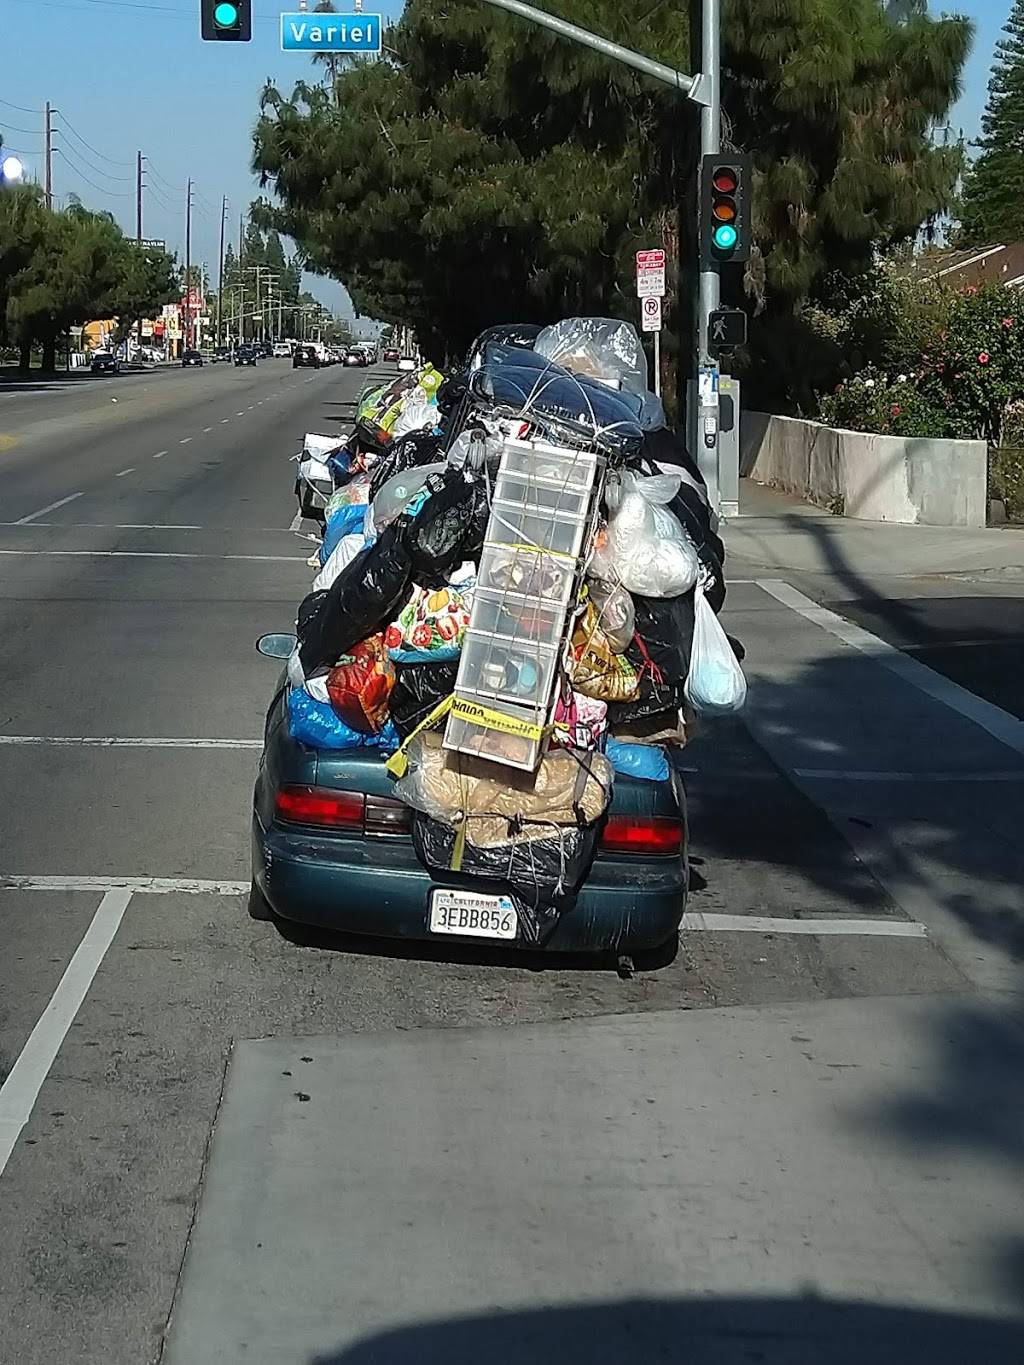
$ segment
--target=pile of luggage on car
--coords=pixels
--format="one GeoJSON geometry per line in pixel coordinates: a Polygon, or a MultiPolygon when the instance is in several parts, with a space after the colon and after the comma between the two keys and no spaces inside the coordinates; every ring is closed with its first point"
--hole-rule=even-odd
{"type": "Polygon", "coordinates": [[[289,662],[288,722],[294,739],[322,749],[377,748],[395,779],[395,795],[415,810],[414,841],[424,866],[511,886],[538,937],[571,900],[589,871],[616,775],[657,782],[670,779],[669,748],[685,743],[698,714],[727,714],[742,707],[746,691],[742,669],[716,615],[724,602],[723,551],[702,478],[648,387],[646,359],[634,328],[615,320],[576,318],[542,329],[524,326],[493,328],[476,341],[462,370],[445,378],[431,367],[380,386],[360,398],[353,429],[344,441],[308,435],[302,459],[324,521],[316,578],[298,613],[296,650],[289,662]]]}

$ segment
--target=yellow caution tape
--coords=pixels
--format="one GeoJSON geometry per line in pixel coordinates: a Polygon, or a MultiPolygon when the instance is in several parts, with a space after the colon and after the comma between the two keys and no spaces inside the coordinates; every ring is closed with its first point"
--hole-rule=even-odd
{"type": "Polygon", "coordinates": [[[570,563],[575,564],[579,557],[533,544],[500,542],[489,540],[484,541],[485,547],[500,550],[509,550],[549,556],[570,563]]]}
{"type": "Polygon", "coordinates": [[[477,703],[456,696],[451,702],[451,712],[452,716],[483,728],[528,739],[537,742],[543,739],[548,727],[525,721],[485,707],[477,703]]]}

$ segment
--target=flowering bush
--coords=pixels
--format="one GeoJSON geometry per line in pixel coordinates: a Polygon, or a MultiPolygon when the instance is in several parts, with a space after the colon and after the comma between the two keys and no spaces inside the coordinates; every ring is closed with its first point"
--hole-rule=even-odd
{"type": "Polygon", "coordinates": [[[821,402],[821,415],[826,422],[862,430],[910,436],[939,436],[986,439],[992,447],[1002,444],[1004,426],[1014,404],[1024,399],[1024,293],[997,286],[971,287],[961,291],[944,290],[941,315],[932,306],[926,311],[927,325],[922,327],[918,355],[903,354],[909,370],[897,376],[872,369],[862,371],[821,402]],[[936,332],[936,316],[943,320],[936,332]]]}

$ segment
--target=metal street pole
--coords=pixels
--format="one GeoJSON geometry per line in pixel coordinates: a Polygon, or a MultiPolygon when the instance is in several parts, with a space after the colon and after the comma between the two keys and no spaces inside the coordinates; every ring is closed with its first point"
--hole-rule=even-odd
{"type": "Polygon", "coordinates": [[[44,198],[46,208],[51,210],[53,199],[52,164],[53,138],[52,115],[54,111],[49,101],[46,101],[45,108],[44,139],[44,198]]]}
{"type": "Polygon", "coordinates": [[[189,345],[191,325],[191,226],[192,204],[192,181],[191,176],[187,182],[186,207],[186,227],[185,250],[186,254],[185,275],[185,298],[183,351],[189,349],[189,345]]]}
{"type": "Polygon", "coordinates": [[[216,345],[219,347],[223,345],[222,326],[224,280],[225,226],[228,200],[226,194],[222,199],[222,207],[220,223],[219,253],[218,291],[217,300],[216,345]]]}
{"type": "MultiPolygon", "coordinates": [[[[718,154],[721,150],[720,75],[720,0],[697,0],[702,6],[702,68],[708,83],[708,102],[700,108],[700,145],[701,157],[718,154]]],[[[698,300],[698,330],[696,354],[697,365],[708,364],[711,358],[708,347],[709,314],[720,306],[720,277],[717,267],[700,270],[698,300]]]]}

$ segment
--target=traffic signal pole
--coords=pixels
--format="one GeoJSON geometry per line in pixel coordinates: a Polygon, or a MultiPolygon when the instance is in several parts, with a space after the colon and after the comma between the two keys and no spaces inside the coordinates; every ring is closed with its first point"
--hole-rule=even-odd
{"type": "MultiPolygon", "coordinates": [[[[720,151],[721,122],[720,105],[720,46],[721,0],[690,0],[691,5],[700,5],[701,71],[695,75],[684,74],[520,0],[482,0],[487,4],[514,14],[664,83],[700,107],[700,155],[717,155],[720,151]]],[[[694,376],[686,430],[688,441],[707,482],[713,507],[718,511],[718,370],[709,350],[709,314],[719,306],[720,282],[717,261],[699,265],[695,283],[696,323],[692,337],[683,338],[692,355],[694,376]]],[[[700,228],[693,239],[700,243],[700,228]]]]}

